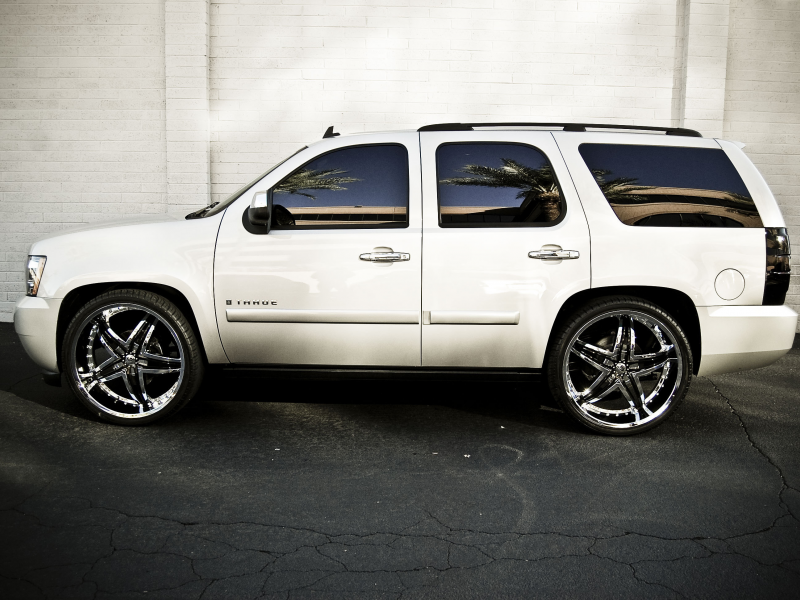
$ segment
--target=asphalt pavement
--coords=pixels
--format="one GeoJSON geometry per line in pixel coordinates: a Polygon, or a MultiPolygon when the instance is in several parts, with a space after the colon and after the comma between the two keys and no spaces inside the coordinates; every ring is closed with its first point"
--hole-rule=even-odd
{"type": "Polygon", "coordinates": [[[0,598],[166,599],[435,598],[800,598],[800,348],[769,368],[738,374],[696,378],[684,403],[669,421],[652,432],[629,438],[602,437],[579,428],[531,384],[272,380],[210,381],[200,397],[172,419],[148,427],[126,428],[102,423],[80,406],[67,389],[45,386],[8,323],[0,328],[0,598]]]}

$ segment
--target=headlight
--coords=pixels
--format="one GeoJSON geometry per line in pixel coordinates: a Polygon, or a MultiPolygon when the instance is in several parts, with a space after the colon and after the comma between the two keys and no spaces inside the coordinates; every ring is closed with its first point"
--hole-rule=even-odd
{"type": "Polygon", "coordinates": [[[46,261],[46,256],[29,256],[28,259],[26,274],[27,282],[26,290],[28,296],[36,296],[38,291],[46,261]]]}

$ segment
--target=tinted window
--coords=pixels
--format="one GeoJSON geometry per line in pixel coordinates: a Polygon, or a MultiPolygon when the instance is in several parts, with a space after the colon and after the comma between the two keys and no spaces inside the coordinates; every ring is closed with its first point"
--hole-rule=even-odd
{"type": "Polygon", "coordinates": [[[579,150],[597,183],[619,219],[627,225],[673,227],[763,227],[755,205],[743,181],[722,149],[689,148],[635,145],[582,144],[579,150]]]}
{"type": "Polygon", "coordinates": [[[436,152],[440,225],[444,227],[483,226],[524,226],[548,224],[557,221],[563,212],[563,199],[549,160],[541,151],[527,145],[486,143],[478,144],[453,144],[440,145],[436,152]]]}
{"type": "Polygon", "coordinates": [[[326,153],[293,172],[272,188],[273,214],[272,222],[275,229],[297,228],[368,227],[406,227],[408,222],[408,159],[406,147],[395,145],[354,146],[326,153]]]}

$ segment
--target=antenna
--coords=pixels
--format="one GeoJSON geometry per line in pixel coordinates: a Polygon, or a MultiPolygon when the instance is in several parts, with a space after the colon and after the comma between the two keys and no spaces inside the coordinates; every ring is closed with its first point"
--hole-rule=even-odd
{"type": "Polygon", "coordinates": [[[339,133],[335,133],[334,131],[334,127],[335,126],[331,125],[326,130],[323,135],[323,139],[330,138],[332,138],[340,135],[339,133]]]}

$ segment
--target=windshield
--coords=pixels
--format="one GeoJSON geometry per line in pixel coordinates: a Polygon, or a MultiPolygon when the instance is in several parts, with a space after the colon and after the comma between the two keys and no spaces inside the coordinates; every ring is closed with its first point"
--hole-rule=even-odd
{"type": "Polygon", "coordinates": [[[304,146],[283,160],[279,162],[262,174],[238,190],[224,201],[211,204],[210,206],[190,214],[186,218],[200,218],[212,216],[218,214],[226,209],[231,204],[243,195],[249,189],[264,177],[294,156],[308,148],[304,146]]]}

